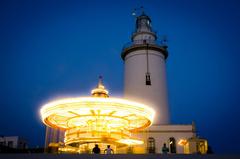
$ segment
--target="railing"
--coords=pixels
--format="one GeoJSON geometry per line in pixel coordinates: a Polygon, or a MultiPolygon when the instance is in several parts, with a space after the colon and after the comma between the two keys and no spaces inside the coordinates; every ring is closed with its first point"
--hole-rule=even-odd
{"type": "MultiPolygon", "coordinates": [[[[132,35],[136,34],[137,33],[142,31],[139,30],[138,32],[138,29],[134,29],[136,30],[132,31],[132,35]]],[[[152,29],[150,29],[150,33],[151,32],[156,35],[157,35],[157,31],[156,31],[152,29]]]]}
{"type": "Polygon", "coordinates": [[[155,41],[157,40],[151,40],[147,39],[145,40],[135,40],[127,43],[123,46],[122,51],[123,51],[127,48],[134,46],[146,44],[152,45],[156,45],[162,47],[167,47],[167,41],[166,39],[162,39],[155,41]]]}

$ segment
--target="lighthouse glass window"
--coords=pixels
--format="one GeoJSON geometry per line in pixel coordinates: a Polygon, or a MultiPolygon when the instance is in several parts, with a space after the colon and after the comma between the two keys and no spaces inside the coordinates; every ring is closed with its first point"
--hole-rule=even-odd
{"type": "Polygon", "coordinates": [[[147,22],[148,26],[151,26],[150,21],[148,19],[147,22]]]}
{"type": "Polygon", "coordinates": [[[149,20],[143,19],[141,21],[141,26],[148,26],[148,23],[147,25],[148,21],[149,20]]]}
{"type": "Polygon", "coordinates": [[[147,25],[151,32],[151,21],[149,20],[147,20],[147,25]]]}

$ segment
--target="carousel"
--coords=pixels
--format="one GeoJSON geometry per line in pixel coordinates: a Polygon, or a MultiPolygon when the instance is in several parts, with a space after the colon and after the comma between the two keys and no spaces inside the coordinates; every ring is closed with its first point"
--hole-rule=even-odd
{"type": "Polygon", "coordinates": [[[40,111],[42,120],[45,125],[53,129],[61,130],[64,134],[64,141],[58,149],[58,151],[63,152],[83,153],[91,150],[96,143],[101,147],[106,147],[106,145],[110,145],[116,151],[119,149],[132,145],[137,145],[145,143],[140,139],[132,136],[133,133],[143,130],[150,126],[153,122],[154,116],[154,110],[148,106],[140,103],[119,98],[110,98],[108,92],[105,88],[102,82],[102,78],[100,77],[97,87],[90,92],[92,96],[88,97],[66,98],[50,102],[43,106],[40,111]]]}

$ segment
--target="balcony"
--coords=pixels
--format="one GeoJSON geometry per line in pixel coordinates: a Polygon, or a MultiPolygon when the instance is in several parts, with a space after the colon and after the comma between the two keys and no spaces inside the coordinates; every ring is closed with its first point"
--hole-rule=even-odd
{"type": "Polygon", "coordinates": [[[122,53],[125,49],[135,46],[146,45],[155,45],[159,47],[167,48],[167,41],[164,39],[160,40],[156,40],[158,41],[152,40],[136,40],[129,42],[125,44],[124,45],[122,49],[122,53]]]}
{"type": "Polygon", "coordinates": [[[126,43],[123,47],[122,50],[121,56],[124,61],[126,55],[133,51],[138,50],[146,49],[155,50],[160,52],[164,55],[165,59],[168,57],[167,44],[166,40],[164,39],[162,40],[157,40],[159,41],[151,40],[135,40],[131,42],[126,43]]]}

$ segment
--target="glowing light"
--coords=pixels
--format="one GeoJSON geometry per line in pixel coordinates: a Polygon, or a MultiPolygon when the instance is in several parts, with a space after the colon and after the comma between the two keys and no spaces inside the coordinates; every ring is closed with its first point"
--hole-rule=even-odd
{"type": "Polygon", "coordinates": [[[92,120],[98,118],[100,121],[100,118],[104,119],[112,127],[117,127],[122,124],[122,128],[127,128],[131,130],[136,130],[140,128],[141,129],[148,127],[153,121],[154,115],[154,111],[150,108],[145,105],[138,103],[122,99],[114,98],[107,98],[85,97],[81,98],[73,98],[63,99],[51,102],[43,106],[40,111],[41,113],[42,120],[46,125],[51,126],[57,128],[67,129],[73,127],[86,126],[89,120],[92,120]],[[126,125],[126,122],[130,123],[126,125]]]}
{"type": "Polygon", "coordinates": [[[123,143],[129,145],[139,145],[145,143],[143,141],[134,139],[121,139],[116,142],[123,143]]]}
{"type": "Polygon", "coordinates": [[[136,145],[143,144],[143,141],[131,138],[131,133],[137,131],[142,130],[150,126],[153,122],[155,111],[149,107],[143,104],[131,101],[125,99],[115,98],[109,98],[108,92],[105,88],[102,83],[102,79],[100,78],[97,88],[92,90],[92,97],[67,98],[54,101],[50,102],[42,107],[40,111],[41,117],[43,122],[48,126],[54,128],[61,129],[65,131],[65,135],[64,139],[65,147],[61,147],[61,151],[73,151],[78,152],[79,148],[70,146],[73,145],[83,145],[87,143],[111,143],[117,146],[136,145]]]}
{"type": "Polygon", "coordinates": [[[183,139],[182,139],[177,143],[182,146],[187,144],[187,140],[183,139]]]}

